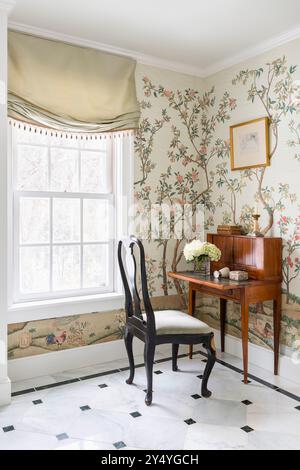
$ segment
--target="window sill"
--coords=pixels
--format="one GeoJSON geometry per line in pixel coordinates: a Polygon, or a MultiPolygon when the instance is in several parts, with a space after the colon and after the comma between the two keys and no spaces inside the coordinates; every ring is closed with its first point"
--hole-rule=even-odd
{"type": "Polygon", "coordinates": [[[109,293],[105,294],[63,298],[59,299],[40,301],[36,301],[14,304],[8,308],[8,324],[29,321],[33,321],[54,318],[63,317],[71,315],[85,314],[95,312],[103,312],[123,308],[124,306],[124,295],[119,293],[109,293]]]}

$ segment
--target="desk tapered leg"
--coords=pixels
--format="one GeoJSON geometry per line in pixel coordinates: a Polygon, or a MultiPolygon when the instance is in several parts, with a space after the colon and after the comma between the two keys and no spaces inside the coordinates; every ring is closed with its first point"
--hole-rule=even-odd
{"type": "Polygon", "coordinates": [[[274,328],[274,374],[278,376],[279,360],[280,339],[281,321],[281,293],[280,291],[276,299],[274,299],[273,304],[273,308],[274,328]]]}
{"type": "Polygon", "coordinates": [[[220,299],[220,320],[221,340],[221,351],[224,352],[225,352],[225,327],[227,311],[227,300],[225,299],[220,299]]]}
{"type": "Polygon", "coordinates": [[[249,304],[247,298],[245,294],[243,294],[241,300],[241,317],[242,337],[243,359],[244,379],[244,383],[247,384],[248,382],[248,339],[249,317],[249,304]]]}
{"type": "MultiPolygon", "coordinates": [[[[189,301],[188,310],[189,314],[193,316],[194,314],[195,309],[195,305],[196,291],[191,288],[191,286],[189,286],[189,301]]],[[[189,358],[192,359],[193,355],[193,345],[190,345],[189,350],[189,358]]]]}

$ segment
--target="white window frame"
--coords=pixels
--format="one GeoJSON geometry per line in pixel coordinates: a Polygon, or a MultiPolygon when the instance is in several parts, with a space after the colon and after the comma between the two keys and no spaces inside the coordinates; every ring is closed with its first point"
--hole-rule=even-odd
{"type": "MultiPolygon", "coordinates": [[[[48,192],[14,191],[13,159],[16,154],[14,147],[14,126],[8,126],[9,145],[8,150],[8,238],[9,242],[8,246],[9,262],[8,276],[9,282],[8,289],[9,307],[8,311],[12,322],[34,320],[48,318],[50,314],[58,317],[68,315],[123,308],[124,298],[117,261],[117,243],[121,237],[128,234],[129,222],[128,218],[129,208],[133,201],[133,133],[130,134],[126,143],[121,139],[115,139],[113,134],[108,137],[112,143],[112,161],[113,183],[112,194],[104,195],[89,193],[64,193],[63,197],[69,198],[73,197],[81,199],[105,198],[113,202],[114,209],[112,230],[114,235],[110,240],[111,256],[109,260],[111,264],[111,277],[108,288],[100,292],[93,289],[84,289],[84,291],[67,291],[55,293],[50,296],[48,292],[46,299],[36,299],[34,295],[26,298],[17,298],[14,288],[19,278],[19,269],[14,260],[14,255],[19,239],[19,234],[14,231],[14,221],[18,215],[18,200],[21,196],[30,196],[33,192],[36,197],[61,197],[63,193],[48,192]]],[[[78,245],[81,243],[66,243],[62,242],[61,245],[78,245]]],[[[89,243],[84,242],[84,245],[97,244],[93,242],[89,243]]]]}

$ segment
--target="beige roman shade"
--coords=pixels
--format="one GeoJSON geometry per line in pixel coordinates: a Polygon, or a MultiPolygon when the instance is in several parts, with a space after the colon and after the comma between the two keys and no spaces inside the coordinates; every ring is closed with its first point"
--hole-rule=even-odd
{"type": "Polygon", "coordinates": [[[8,112],[10,117],[31,123],[65,131],[96,133],[137,127],[140,113],[136,95],[135,78],[135,61],[129,58],[102,52],[98,50],[45,39],[9,30],[8,98],[8,112]]]}

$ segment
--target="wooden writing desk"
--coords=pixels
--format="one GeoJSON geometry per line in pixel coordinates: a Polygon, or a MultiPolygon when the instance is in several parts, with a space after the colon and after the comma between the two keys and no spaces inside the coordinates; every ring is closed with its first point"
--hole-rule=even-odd
{"type": "MultiPolygon", "coordinates": [[[[241,320],[244,378],[244,382],[248,384],[248,338],[249,316],[249,305],[266,301],[273,300],[274,336],[274,374],[278,376],[279,351],[281,316],[281,272],[282,240],[278,238],[256,238],[240,236],[209,234],[208,241],[217,245],[222,250],[222,259],[217,263],[212,263],[210,271],[226,266],[233,270],[240,269],[248,271],[250,280],[239,282],[226,279],[217,280],[212,277],[203,277],[193,272],[169,273],[169,277],[189,283],[189,314],[194,315],[196,292],[220,298],[220,313],[221,347],[223,353],[225,349],[225,328],[227,305],[227,299],[241,304],[241,320]]],[[[189,355],[192,357],[192,347],[189,355]]]]}

